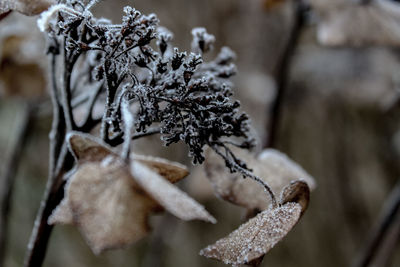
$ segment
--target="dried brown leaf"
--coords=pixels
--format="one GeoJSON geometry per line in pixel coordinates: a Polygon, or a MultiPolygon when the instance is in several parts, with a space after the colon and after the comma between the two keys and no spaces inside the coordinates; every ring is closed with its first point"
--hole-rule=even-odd
{"type": "Polygon", "coordinates": [[[364,5],[350,1],[337,3],[333,2],[325,6],[317,1],[316,6],[317,11],[321,9],[320,22],[317,29],[317,39],[322,44],[331,46],[348,45],[393,45],[397,46],[400,45],[400,6],[398,3],[385,0],[377,0],[364,5]]]}
{"type": "Polygon", "coordinates": [[[98,254],[104,250],[108,249],[124,247],[144,237],[150,231],[147,222],[149,214],[157,205],[135,182],[132,178],[124,162],[118,158],[113,156],[108,156],[101,162],[88,162],[80,165],[78,169],[72,178],[67,193],[71,210],[73,215],[73,221],[87,241],[95,254],[98,254]]]}
{"type": "Polygon", "coordinates": [[[162,206],[178,217],[185,220],[199,219],[214,222],[215,220],[203,207],[173,185],[169,181],[176,182],[188,174],[186,166],[160,158],[132,155],[131,161],[133,172],[122,159],[107,146],[92,136],[74,132],[68,135],[67,139],[70,149],[78,161],[78,165],[75,171],[69,179],[65,188],[65,197],[49,218],[48,224],[60,223],[65,224],[71,223],[77,226],[94,253],[98,254],[107,249],[124,247],[142,238],[148,233],[149,229],[147,221],[150,213],[158,211],[162,206]]]}
{"type": "MultiPolygon", "coordinates": [[[[67,137],[67,139],[70,149],[78,161],[99,161],[110,155],[116,155],[109,146],[105,144],[100,140],[90,135],[76,132],[71,132],[67,137]]],[[[131,160],[139,161],[152,169],[171,182],[174,183],[178,182],[189,174],[187,167],[179,163],[157,157],[134,154],[131,155],[131,160]]]]}
{"type": "Polygon", "coordinates": [[[0,14],[3,13],[14,10],[29,16],[37,15],[38,14],[49,8],[52,4],[55,4],[55,1],[51,0],[1,0],[0,3],[0,14]]]}
{"type": "Polygon", "coordinates": [[[216,219],[206,211],[203,206],[187,195],[187,194],[171,184],[149,168],[137,161],[131,161],[131,170],[132,176],[137,183],[162,206],[168,211],[177,217],[183,220],[192,220],[197,219],[207,221],[212,223],[216,223],[216,219]]]}
{"type": "MultiPolygon", "coordinates": [[[[267,209],[270,203],[269,199],[265,197],[264,188],[254,181],[250,179],[244,179],[240,174],[234,173],[230,173],[225,166],[225,163],[212,151],[208,149],[206,157],[205,168],[207,175],[213,186],[215,193],[220,197],[237,205],[245,207],[252,210],[263,210],[267,209]]],[[[311,189],[315,189],[315,181],[309,174],[296,163],[290,159],[285,154],[273,149],[266,149],[256,156],[247,151],[236,149],[234,151],[238,158],[242,159],[253,172],[269,185],[275,195],[279,195],[283,188],[291,182],[291,181],[301,179],[305,181],[311,189]]]]}
{"type": "Polygon", "coordinates": [[[245,264],[249,264],[260,259],[284,237],[293,227],[298,221],[301,215],[302,207],[297,203],[289,202],[278,207],[264,211],[248,221],[226,237],[219,240],[214,244],[207,247],[200,251],[200,255],[210,258],[222,261],[226,264],[230,264],[234,266],[245,264]]]}

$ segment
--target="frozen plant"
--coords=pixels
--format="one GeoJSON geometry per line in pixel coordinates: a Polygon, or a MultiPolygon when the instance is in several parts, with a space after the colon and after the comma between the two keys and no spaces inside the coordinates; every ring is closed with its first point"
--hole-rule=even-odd
{"type": "MultiPolygon", "coordinates": [[[[194,164],[202,164],[205,160],[205,150],[207,146],[220,157],[231,172],[237,172],[260,183],[267,192],[274,210],[263,215],[279,213],[276,209],[288,202],[284,198],[278,204],[273,192],[265,181],[254,174],[246,164],[233,153],[232,145],[246,150],[253,146],[254,140],[249,134],[249,117],[244,113],[239,111],[240,103],[231,99],[232,93],[232,84],[229,79],[237,72],[233,62],[235,55],[229,48],[223,47],[215,59],[204,63],[203,54],[212,50],[215,38],[203,28],[193,29],[192,53],[184,52],[171,45],[173,34],[159,25],[156,14],[145,15],[131,7],[125,7],[121,24],[112,24],[109,20],[92,16],[90,9],[98,1],[91,1],[87,4],[79,0],[65,0],[52,7],[41,15],[37,25],[48,37],[48,52],[51,64],[52,92],[54,115],[53,127],[50,136],[51,144],[49,181],[31,239],[25,266],[40,266],[44,257],[52,223],[71,223],[77,226],[95,253],[132,243],[145,235],[147,218],[150,212],[160,205],[176,216],[184,220],[199,219],[214,222],[214,218],[205,211],[203,207],[171,184],[185,176],[185,168],[175,163],[156,158],[142,158],[131,151],[131,140],[158,133],[166,146],[182,141],[186,144],[194,164]],[[115,204],[118,208],[103,208],[102,201],[115,204]],[[124,195],[116,199],[103,199],[107,194],[124,195]],[[76,115],[76,110],[86,107],[83,118],[76,115]],[[102,116],[95,113],[95,106],[103,106],[102,116]],[[137,195],[131,187],[145,192],[146,197],[137,195]],[[135,211],[136,216],[124,216],[126,210],[135,211]],[[89,135],[99,128],[97,137],[89,135]],[[96,188],[86,192],[83,188],[96,188]]],[[[288,219],[291,223],[287,230],[291,229],[304,209],[295,203],[295,218],[288,219]]],[[[226,261],[235,264],[251,262],[246,252],[241,251],[240,260],[226,261]]],[[[264,248],[260,252],[265,254],[268,249],[264,248]]]]}

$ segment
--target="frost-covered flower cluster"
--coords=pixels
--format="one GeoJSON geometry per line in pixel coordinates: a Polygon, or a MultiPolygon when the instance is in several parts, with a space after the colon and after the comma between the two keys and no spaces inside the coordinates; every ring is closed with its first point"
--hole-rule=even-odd
{"type": "MultiPolygon", "coordinates": [[[[225,138],[236,137],[241,147],[250,147],[254,141],[248,136],[248,116],[238,110],[240,103],[232,100],[232,84],[228,79],[236,73],[236,68],[233,62],[235,55],[229,48],[223,47],[215,59],[204,63],[203,54],[212,50],[215,38],[203,28],[193,28],[192,53],[182,52],[171,44],[174,35],[165,28],[158,26],[159,20],[155,14],[145,15],[131,7],[125,7],[121,24],[112,24],[107,20],[94,18],[88,7],[71,0],[53,7],[40,18],[39,25],[42,30],[47,32],[59,46],[64,48],[66,68],[72,69],[80,56],[89,59],[80,65],[81,71],[87,70],[86,84],[104,83],[103,91],[106,96],[106,105],[102,123],[102,136],[105,142],[114,145],[124,142],[124,127],[121,109],[121,103],[125,101],[135,108],[133,125],[136,132],[146,132],[150,126],[157,124],[160,129],[161,137],[167,145],[181,141],[187,144],[194,163],[200,163],[204,161],[203,151],[205,146],[216,147],[224,146],[225,138]]],[[[85,94],[84,90],[76,90],[71,97],[75,97],[79,94],[85,94]]]]}
{"type": "MultiPolygon", "coordinates": [[[[307,206],[309,197],[309,185],[303,180],[292,181],[281,190],[273,190],[268,184],[269,180],[258,177],[255,172],[272,176],[271,184],[284,186],[283,176],[289,176],[281,169],[294,167],[284,160],[277,165],[269,158],[267,164],[252,156],[244,157],[254,169],[254,174],[242,160],[235,155],[233,147],[250,148],[255,142],[249,134],[249,120],[247,115],[239,111],[240,102],[232,100],[232,84],[229,79],[237,72],[234,64],[235,54],[228,48],[224,46],[214,59],[205,62],[203,55],[213,49],[215,38],[203,28],[196,28],[192,30],[193,39],[191,52],[185,52],[172,45],[173,33],[158,25],[159,21],[155,14],[145,15],[131,7],[125,7],[121,24],[112,24],[109,20],[93,16],[89,9],[99,0],[60,0],[58,4],[43,13],[38,22],[39,28],[48,35],[51,64],[53,119],[51,142],[49,189],[45,197],[43,213],[39,215],[36,227],[45,229],[49,223],[66,223],[76,225],[94,252],[99,253],[103,250],[125,246],[138,240],[149,232],[147,221],[151,213],[163,208],[183,220],[199,219],[210,222],[216,221],[202,206],[171,184],[187,176],[188,170],[182,165],[163,159],[136,155],[130,151],[132,140],[151,134],[160,134],[166,146],[182,141],[187,145],[194,164],[205,162],[204,149],[209,146],[207,162],[212,160],[208,174],[218,171],[211,179],[215,190],[223,198],[253,210],[266,208],[263,212],[226,237],[202,250],[201,254],[236,266],[240,264],[258,264],[269,250],[286,235],[297,222],[307,206]],[[221,171],[224,162],[231,172],[237,172],[258,182],[269,196],[271,205],[265,206],[265,198],[255,198],[256,189],[233,175],[225,176],[221,171]],[[219,159],[223,159],[222,166],[209,155],[213,150],[219,159]],[[94,131],[100,128],[100,139],[94,138],[94,131]],[[281,193],[280,201],[275,197],[275,193],[281,193]],[[227,195],[226,185],[231,192],[227,195]],[[122,144],[119,150],[113,148],[122,144]],[[64,187],[63,178],[67,181],[64,187]]],[[[46,244],[48,235],[39,243],[41,236],[34,231],[28,266],[40,266],[43,256],[32,257],[37,253],[43,254],[40,245],[46,244]]]]}

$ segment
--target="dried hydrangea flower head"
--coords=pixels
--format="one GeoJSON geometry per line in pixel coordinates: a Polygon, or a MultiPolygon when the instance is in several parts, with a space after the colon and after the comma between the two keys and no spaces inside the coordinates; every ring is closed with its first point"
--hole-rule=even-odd
{"type": "MultiPolygon", "coordinates": [[[[232,99],[232,84],[229,79],[236,74],[235,55],[229,48],[223,47],[217,56],[212,60],[205,62],[202,56],[213,49],[215,38],[203,28],[193,29],[192,52],[185,52],[172,45],[173,34],[158,25],[159,21],[155,14],[146,15],[131,7],[124,7],[121,24],[112,24],[109,20],[95,18],[89,9],[98,1],[93,0],[86,4],[79,0],[65,0],[50,8],[38,21],[38,25],[49,37],[49,53],[53,60],[53,102],[56,114],[61,116],[62,126],[54,131],[68,140],[58,145],[59,155],[73,155],[76,160],[76,165],[64,188],[65,196],[49,219],[48,223],[71,223],[76,225],[94,252],[99,253],[104,250],[126,246],[145,236],[149,230],[147,222],[149,214],[163,208],[182,220],[198,219],[214,223],[215,219],[199,204],[172,184],[187,175],[187,169],[182,165],[162,159],[136,155],[131,150],[131,141],[150,134],[160,134],[165,146],[181,141],[185,143],[194,164],[204,163],[206,147],[212,149],[231,172],[236,172],[257,182],[268,193],[270,206],[242,228],[254,234],[254,244],[248,240],[242,240],[246,247],[231,248],[225,241],[207,249],[204,255],[221,259],[231,264],[247,263],[258,259],[286,234],[298,220],[308,201],[306,194],[300,195],[295,184],[281,195],[288,201],[279,203],[274,192],[265,180],[253,173],[245,162],[235,155],[231,146],[249,150],[254,144],[254,139],[249,133],[249,117],[239,110],[240,102],[232,99]],[[77,122],[75,110],[84,106],[88,109],[85,116],[77,122]],[[104,106],[102,116],[95,116],[94,107],[100,103],[104,106]],[[85,134],[93,131],[98,125],[100,140],[85,134]],[[62,79],[58,84],[55,77],[58,72],[62,73],[62,79]],[[226,250],[238,250],[233,254],[226,254],[226,250]],[[274,228],[280,233],[271,235],[274,228]],[[272,238],[263,243],[270,233],[272,238]]],[[[240,241],[234,232],[229,239],[240,241]]],[[[308,189],[306,184],[300,191],[308,189]]]]}

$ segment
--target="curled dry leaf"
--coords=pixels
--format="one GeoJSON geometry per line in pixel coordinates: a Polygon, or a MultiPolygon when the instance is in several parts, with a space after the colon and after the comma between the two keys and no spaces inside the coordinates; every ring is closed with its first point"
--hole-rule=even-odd
{"type": "Polygon", "coordinates": [[[306,182],[305,182],[301,180],[297,180],[293,181],[282,190],[280,203],[283,204],[290,202],[295,202],[301,205],[302,209],[302,214],[307,209],[310,197],[310,190],[306,182]]]}
{"type": "MultiPolygon", "coordinates": [[[[268,208],[270,204],[270,200],[265,197],[265,193],[263,187],[258,183],[250,179],[244,179],[239,173],[230,173],[225,166],[224,161],[219,158],[213,151],[208,150],[205,165],[206,174],[212,185],[216,194],[223,199],[231,202],[235,204],[249,209],[262,211],[268,208]]],[[[278,196],[284,187],[294,180],[301,179],[305,181],[310,189],[314,189],[316,186],[314,179],[303,169],[296,163],[290,159],[285,154],[273,149],[266,149],[256,156],[245,150],[237,149],[233,149],[238,158],[242,159],[253,172],[269,185],[274,194],[278,196]]]]}
{"type": "Polygon", "coordinates": [[[50,224],[58,223],[67,224],[71,223],[76,225],[96,255],[107,249],[117,248],[126,246],[142,238],[149,232],[148,219],[149,215],[163,207],[178,217],[185,220],[200,219],[207,221],[214,222],[214,218],[206,212],[203,207],[170,183],[168,179],[174,182],[178,181],[188,174],[186,167],[163,159],[133,155],[131,162],[132,168],[108,147],[90,136],[78,133],[68,134],[68,141],[70,149],[78,161],[78,166],[65,187],[65,196],[48,220],[50,224]]]}
{"type": "Polygon", "coordinates": [[[226,237],[219,240],[214,244],[207,247],[200,251],[200,255],[222,261],[226,264],[230,264],[234,266],[246,264],[260,263],[265,254],[287,235],[298,221],[308,205],[309,193],[309,189],[307,185],[304,181],[298,180],[293,182],[282,191],[282,197],[280,206],[273,208],[267,209],[248,221],[226,237]]]}
{"type": "MultiPolygon", "coordinates": [[[[320,14],[320,21],[317,30],[317,39],[321,44],[333,46],[344,45],[392,45],[396,46],[400,45],[400,5],[392,1],[383,0],[371,1],[370,3],[362,5],[353,1],[348,1],[344,3],[340,2],[335,5],[333,1],[325,7],[318,2],[324,2],[320,0],[313,0],[311,4],[317,1],[315,8],[320,14]]],[[[331,0],[324,0],[327,2],[331,2],[331,0]]]]}
{"type": "Polygon", "coordinates": [[[183,165],[179,163],[170,161],[166,159],[150,156],[139,155],[135,154],[131,154],[131,159],[139,162],[145,165],[159,174],[165,178],[172,183],[175,183],[187,176],[189,173],[188,169],[183,165]]]}
{"type": "Polygon", "coordinates": [[[38,14],[49,8],[52,4],[55,4],[55,1],[51,0],[1,0],[0,3],[0,14],[10,11],[14,10],[29,16],[37,15],[38,14]]]}
{"type": "Polygon", "coordinates": [[[226,264],[230,264],[234,266],[244,264],[248,264],[262,257],[282,239],[289,232],[299,219],[301,214],[301,207],[299,204],[290,202],[276,208],[264,211],[248,221],[226,237],[219,240],[214,244],[207,247],[200,251],[200,255],[222,261],[226,264]]]}

